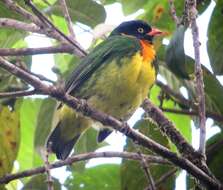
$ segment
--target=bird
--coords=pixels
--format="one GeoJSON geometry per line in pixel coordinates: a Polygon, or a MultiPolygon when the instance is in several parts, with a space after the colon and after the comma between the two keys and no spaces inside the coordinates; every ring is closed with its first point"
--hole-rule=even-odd
{"type": "MultiPolygon", "coordinates": [[[[157,67],[154,61],[156,53],[153,44],[153,37],[165,34],[160,30],[150,26],[147,22],[140,20],[130,20],[122,23],[115,28],[105,40],[98,45],[85,57],[81,61],[71,74],[65,84],[65,90],[69,95],[86,100],[87,104],[94,108],[112,116],[122,121],[128,120],[147,96],[150,89],[154,84],[156,79],[157,67]]],[[[57,159],[65,160],[69,155],[75,144],[83,133],[90,127],[96,127],[99,129],[97,141],[101,142],[110,135],[113,131],[111,127],[103,125],[77,112],[66,105],[60,105],[57,111],[58,122],[56,126],[49,136],[46,144],[47,148],[50,148],[51,152],[56,154],[57,159]]]]}

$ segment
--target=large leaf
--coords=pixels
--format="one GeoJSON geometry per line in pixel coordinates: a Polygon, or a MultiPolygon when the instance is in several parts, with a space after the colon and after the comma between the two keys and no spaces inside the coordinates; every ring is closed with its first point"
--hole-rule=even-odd
{"type": "MultiPolygon", "coordinates": [[[[126,160],[123,160],[121,167],[121,182],[122,186],[121,189],[124,190],[126,189],[131,190],[140,190],[145,189],[149,186],[148,181],[142,168],[139,162],[126,160]]],[[[149,120],[147,119],[142,119],[135,124],[134,128],[139,130],[140,132],[153,139],[157,142],[165,146],[169,147],[169,143],[166,137],[164,137],[154,124],[149,120]]],[[[156,181],[164,174],[172,169],[173,168],[169,166],[159,165],[150,165],[149,168],[153,177],[154,180],[156,181]]],[[[174,186],[175,176],[173,176],[168,179],[159,185],[157,189],[159,190],[164,189],[174,189],[174,186]]],[[[128,139],[126,145],[123,150],[136,152],[137,151],[137,145],[133,145],[132,141],[128,139]]],[[[144,148],[140,148],[141,153],[148,154],[153,154],[153,153],[144,148]]]]}
{"type": "Polygon", "coordinates": [[[209,56],[211,65],[213,70],[215,74],[219,74],[217,75],[223,74],[223,66],[222,62],[223,58],[223,45],[222,47],[223,41],[222,35],[223,33],[223,25],[222,12],[223,2],[222,0],[218,0],[215,7],[210,20],[209,22],[208,33],[208,44],[207,42],[208,52],[209,56]]]}
{"type": "Polygon", "coordinates": [[[2,176],[10,173],[12,169],[14,161],[15,161],[17,154],[19,146],[20,138],[20,128],[19,113],[15,111],[10,111],[9,107],[5,106],[1,106],[0,109],[0,121],[1,125],[0,136],[1,141],[0,142],[0,177],[2,177],[2,176]]]}
{"type": "MultiPolygon", "coordinates": [[[[73,22],[80,22],[86,25],[93,27],[97,26],[96,25],[105,21],[106,13],[104,7],[96,2],[92,0],[80,0],[82,1],[74,0],[66,0],[68,7],[69,12],[73,22]]],[[[64,17],[60,9],[59,1],[56,1],[58,2],[46,11],[51,14],[51,13],[64,17]]]]}
{"type": "Polygon", "coordinates": [[[37,117],[42,100],[40,99],[36,99],[26,98],[28,99],[24,99],[20,109],[20,115],[21,135],[21,139],[19,153],[17,159],[19,163],[19,167],[20,171],[34,167],[34,156],[36,153],[34,147],[34,136],[35,128],[37,120],[37,117]]]}
{"type": "Polygon", "coordinates": [[[103,164],[105,165],[101,165],[94,167],[86,169],[83,173],[78,173],[74,171],[70,177],[65,181],[65,187],[69,189],[82,190],[91,190],[95,189],[100,190],[104,189],[109,190],[119,190],[120,188],[120,165],[114,164],[103,164]]]}

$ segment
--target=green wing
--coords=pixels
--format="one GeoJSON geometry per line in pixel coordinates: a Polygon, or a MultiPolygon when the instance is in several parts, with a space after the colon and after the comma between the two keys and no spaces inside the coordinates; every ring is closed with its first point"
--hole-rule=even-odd
{"type": "Polygon", "coordinates": [[[118,60],[124,57],[130,57],[140,50],[141,48],[139,41],[139,40],[125,36],[112,36],[108,38],[105,41],[100,44],[80,62],[79,66],[75,69],[68,80],[67,80],[65,88],[67,93],[71,93],[77,91],[79,87],[83,85],[83,83],[87,81],[91,76],[101,65],[108,64],[115,59],[118,60]]]}

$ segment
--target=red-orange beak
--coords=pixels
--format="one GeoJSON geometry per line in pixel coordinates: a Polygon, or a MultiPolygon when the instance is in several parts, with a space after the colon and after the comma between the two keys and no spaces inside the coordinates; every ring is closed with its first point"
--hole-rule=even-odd
{"type": "Polygon", "coordinates": [[[156,28],[151,28],[153,29],[149,32],[147,34],[151,36],[161,36],[166,34],[166,33],[156,28]]]}

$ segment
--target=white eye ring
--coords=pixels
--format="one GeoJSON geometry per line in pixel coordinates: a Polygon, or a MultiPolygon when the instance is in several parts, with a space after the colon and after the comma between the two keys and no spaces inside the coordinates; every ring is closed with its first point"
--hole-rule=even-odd
{"type": "Polygon", "coordinates": [[[140,33],[144,33],[144,29],[143,28],[139,28],[136,30],[140,33]]]}

